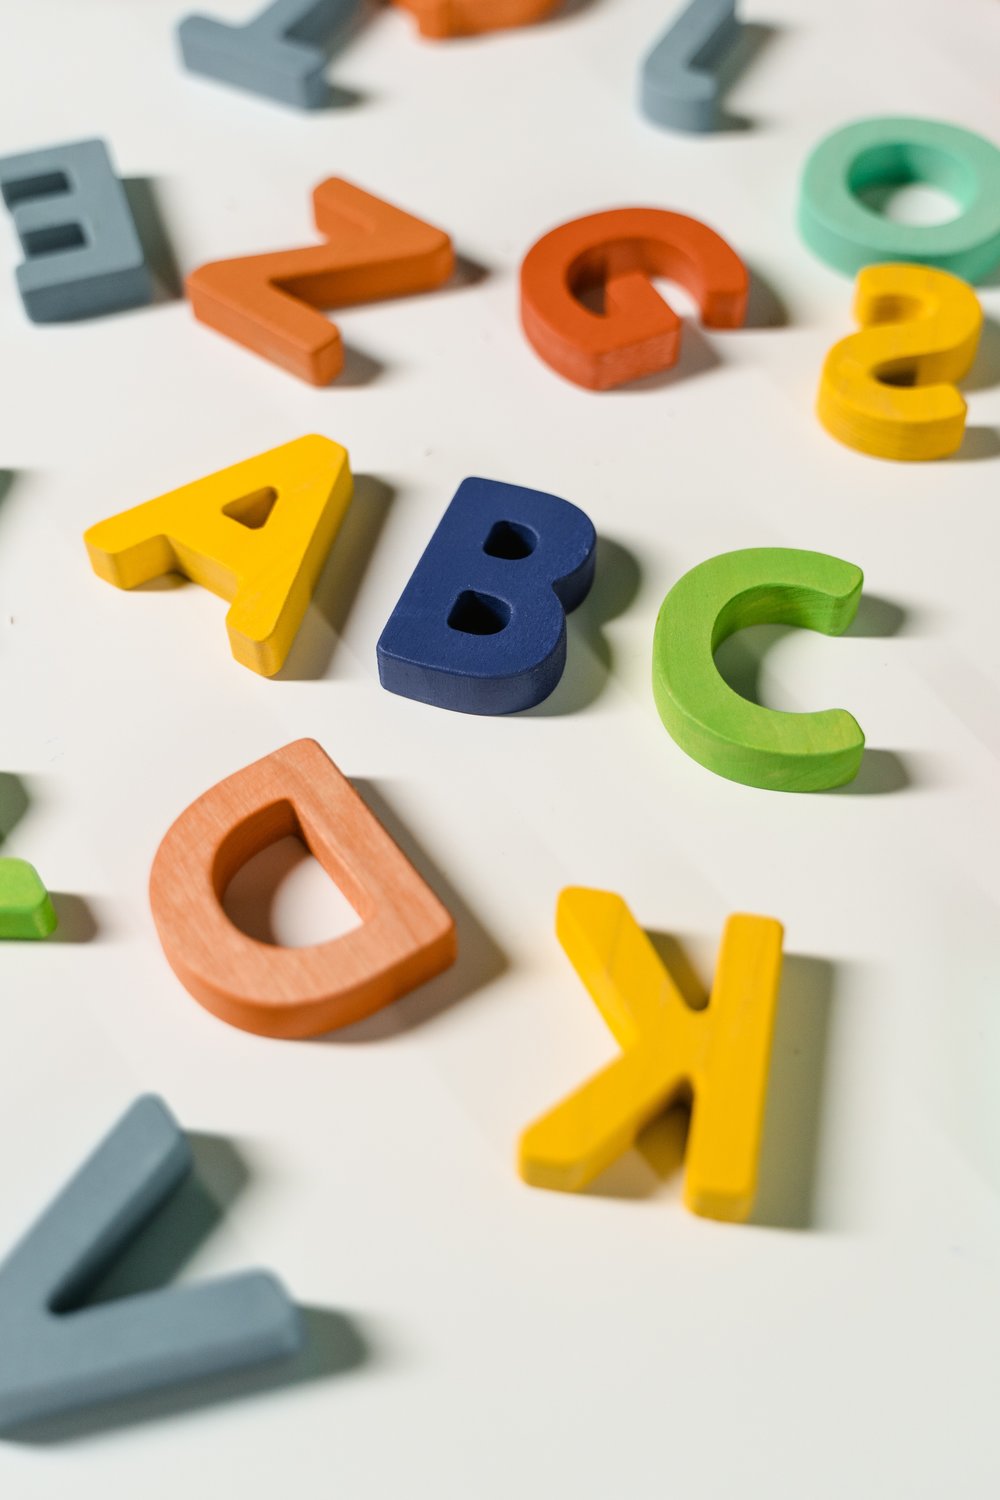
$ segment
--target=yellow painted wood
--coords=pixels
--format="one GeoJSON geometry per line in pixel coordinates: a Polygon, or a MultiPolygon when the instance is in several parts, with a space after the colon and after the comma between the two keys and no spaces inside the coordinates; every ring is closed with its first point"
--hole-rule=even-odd
{"type": "Polygon", "coordinates": [[[307,608],[330,547],[349,504],[353,485],[346,449],[324,437],[311,434],[179,488],[90,527],[84,538],[95,573],[119,588],[130,589],[170,572],[180,573],[232,603],[226,621],[233,656],[244,665],[267,677],[280,670],[307,608]]]}
{"type": "Polygon", "coordinates": [[[720,1220],[745,1221],[753,1206],[781,967],[783,929],[776,919],[736,914],[726,922],[709,1005],[700,1011],[689,1006],[621,897],[598,889],[568,888],[559,897],[555,926],[560,941],[622,1050],[615,1059],[527,1129],[520,1140],[519,1171],[531,1185],[566,1191],[580,1190],[634,1143],[640,1132],[677,1099],[694,1094],[687,1153],[684,1201],[695,1214],[720,1220]]]}
{"type": "Polygon", "coordinates": [[[960,448],[965,428],[966,404],[955,384],[972,366],[982,329],[982,310],[975,294],[966,282],[942,270],[914,264],[886,264],[862,268],[857,278],[854,315],[861,329],[832,347],[823,366],[817,405],[818,416],[826,429],[841,442],[865,454],[904,461],[930,460],[946,456],[960,448]]]}

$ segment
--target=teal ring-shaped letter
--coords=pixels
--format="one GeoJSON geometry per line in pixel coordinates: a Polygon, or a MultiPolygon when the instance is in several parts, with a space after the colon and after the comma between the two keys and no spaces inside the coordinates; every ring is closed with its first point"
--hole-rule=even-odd
{"type": "Polygon", "coordinates": [[[846,125],[825,138],[808,159],[802,179],[799,204],[799,228],[805,242],[821,259],[850,276],[867,264],[897,261],[917,262],[943,269],[974,283],[986,277],[1000,262],[1000,150],[983,136],[950,124],[918,118],[876,117],[846,125]],[[875,185],[902,185],[915,182],[936,186],[958,202],[959,214],[947,222],[928,225],[904,224],[890,220],[865,204],[858,194],[875,185]]]}

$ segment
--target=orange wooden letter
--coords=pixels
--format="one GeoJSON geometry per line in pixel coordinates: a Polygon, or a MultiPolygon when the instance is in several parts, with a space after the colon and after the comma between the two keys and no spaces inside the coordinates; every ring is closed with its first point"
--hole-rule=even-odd
{"type": "Polygon", "coordinates": [[[606,389],[674,365],[679,356],[681,324],[677,315],[652,286],[649,277],[658,276],[678,281],[697,299],[704,325],[715,328],[738,328],[745,319],[749,285],[747,268],[725,240],[695,218],[664,210],[635,208],[605,211],[569,222],[544,235],[527,254],[521,268],[521,316],[524,333],[540,357],[564,377],[589,389],[606,389]],[[605,312],[592,312],[579,298],[594,290],[603,290],[605,312]]]}
{"type": "Polygon", "coordinates": [[[232,775],[195,800],[169,829],[154,859],[150,883],[150,905],[164,951],[178,978],[202,1005],[230,1024],[261,1035],[288,1038],[310,1037],[349,1024],[387,1005],[451,965],[457,953],[453,920],[320,746],[314,740],[298,740],[232,775]],[[222,896],[235,874],[252,856],[278,839],[297,834],[363,919],[358,928],[334,940],[310,947],[290,948],[258,942],[238,930],[221,907],[222,896]]]}
{"type": "Polygon", "coordinates": [[[561,0],[394,0],[397,5],[413,14],[421,36],[432,39],[442,39],[480,34],[530,24],[545,18],[560,6],[561,0]]]}
{"type": "Polygon", "coordinates": [[[340,332],[319,309],[375,300],[433,289],[448,279],[455,265],[452,245],[448,235],[340,178],[323,181],[313,192],[314,219],[327,244],[208,263],[189,274],[185,287],[197,319],[315,385],[327,385],[344,366],[340,332]]]}

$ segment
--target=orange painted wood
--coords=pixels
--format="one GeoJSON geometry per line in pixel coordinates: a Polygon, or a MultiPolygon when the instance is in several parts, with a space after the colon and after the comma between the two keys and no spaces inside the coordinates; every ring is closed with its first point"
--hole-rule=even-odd
{"type": "Polygon", "coordinates": [[[674,365],[680,354],[681,320],[651,284],[650,277],[670,278],[683,286],[697,299],[703,324],[712,328],[736,328],[745,321],[750,276],[738,255],[718,234],[696,219],[667,210],[636,208],[604,211],[566,223],[542,237],[527,254],[521,267],[521,316],[524,333],[540,357],[565,378],[590,389],[607,389],[674,365]],[[580,297],[603,289],[604,312],[596,312],[585,306],[580,297]]]}
{"type": "Polygon", "coordinates": [[[455,263],[450,236],[340,178],[330,178],[318,185],[313,194],[314,221],[326,244],[212,262],[197,269],[187,277],[186,290],[197,319],[316,386],[327,385],[343,368],[343,348],[339,329],[319,310],[429,290],[448,280],[455,263]]]}
{"type": "Polygon", "coordinates": [[[481,34],[531,24],[543,19],[559,8],[563,0],[394,0],[395,4],[413,14],[421,36],[431,39],[443,39],[481,34]]]}
{"type": "Polygon", "coordinates": [[[457,952],[454,921],[321,747],[306,738],[290,744],[228,777],[193,802],[166,833],[154,860],[150,882],[150,904],[163,949],[174,972],[196,1000],[229,1024],[264,1036],[306,1038],[349,1024],[382,1008],[451,965],[457,952]],[[362,919],[360,927],[327,943],[291,949],[259,942],[240,931],[223,911],[222,898],[236,872],[259,851],[289,834],[299,836],[362,919]]]}

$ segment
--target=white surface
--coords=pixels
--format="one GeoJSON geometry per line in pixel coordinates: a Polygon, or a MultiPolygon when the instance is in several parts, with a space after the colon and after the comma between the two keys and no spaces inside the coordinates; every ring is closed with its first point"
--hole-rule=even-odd
{"type": "MultiPolygon", "coordinates": [[[[798,174],[810,147],[840,122],[872,113],[919,112],[996,134],[1000,9],[985,0],[769,0],[746,13],[775,29],[729,97],[753,128],[695,140],[659,132],[635,112],[636,66],[670,11],[647,0],[598,0],[549,25],[465,44],[420,44],[405,14],[379,12],[333,65],[335,82],[362,96],[352,108],[304,117],[184,75],[173,59],[174,0],[0,0],[0,149],[9,152],[102,133],[126,177],[151,177],[181,270],[215,257],[310,242],[310,188],[339,173],[443,226],[488,276],[453,290],[339,313],[350,378],[317,392],[197,325],[182,301],[75,327],[30,328],[13,289],[14,232],[0,219],[0,466],[17,472],[0,512],[0,768],[22,777],[30,802],[3,847],[34,862],[52,889],[85,899],[97,929],[64,903],[66,942],[3,948],[0,1067],[0,1246],[12,1241],[133,1095],[159,1090],[188,1129],[229,1138],[249,1176],[182,1274],[272,1266],[301,1302],[343,1313],[368,1353],[353,1369],[189,1409],[183,1401],[63,1429],[51,1442],[0,1444],[0,1491],[13,1500],[314,1496],[488,1500],[747,1496],[781,1500],[995,1495],[1000,1159],[998,976],[1000,679],[997,617],[1000,331],[990,326],[970,387],[970,461],[893,467],[839,448],[811,415],[822,355],[850,326],[851,283],[812,258],[792,226],[798,174]],[[462,893],[459,968],[356,1030],[304,1045],[263,1041],[222,1026],[187,997],[162,960],[145,895],[156,843],[190,799],[231,771],[300,735],[314,735],[402,829],[441,891],[462,893]],[[512,1168],[519,1129],[611,1054],[612,1043],[551,933],[555,895],[566,882],[619,890],[645,924],[678,936],[707,980],[725,914],[744,908],[780,916],[792,956],[784,989],[760,1226],[731,1228],[692,1218],[637,1154],[578,1199],[528,1190],[512,1168]],[[894,637],[784,635],[764,656],[760,693],[774,707],[850,706],[873,750],[857,793],[787,798],[725,783],[684,757],[659,724],[647,682],[655,611],[680,572],[719,550],[769,543],[826,549],[863,565],[869,592],[906,612],[894,637]],[[641,575],[608,550],[599,593],[572,619],[567,677],[543,711],[503,721],[448,715],[380,692],[373,653],[380,629],[443,507],[469,472],[550,489],[582,505],[641,575]],[[126,596],[91,575],[80,537],[88,523],[312,429],[345,443],[361,476],[350,539],[303,631],[284,681],[261,680],[229,660],[221,602],[194,587],[126,596]],[[516,323],[516,266],[533,239],[566,217],[631,202],[689,210],[719,229],[778,293],[788,325],[711,336],[687,326],[680,370],[646,389],[594,396],[562,383],[529,350],[516,323]]],[[[211,0],[214,15],[243,19],[253,0],[211,0]]],[[[998,284],[982,300],[1000,319],[998,284]]]]}

